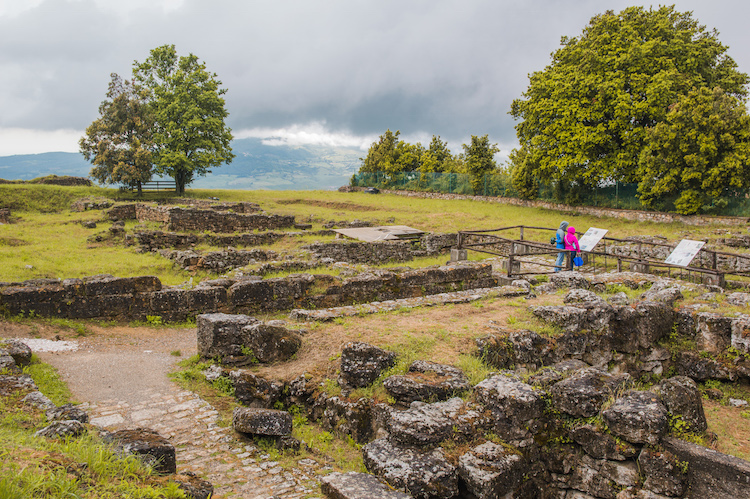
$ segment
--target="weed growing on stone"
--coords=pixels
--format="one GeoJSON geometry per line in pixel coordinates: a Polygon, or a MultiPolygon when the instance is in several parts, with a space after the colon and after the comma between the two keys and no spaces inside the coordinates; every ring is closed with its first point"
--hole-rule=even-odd
{"type": "Polygon", "coordinates": [[[496,370],[489,365],[482,359],[472,355],[460,354],[456,366],[464,372],[469,380],[470,384],[473,386],[487,378],[490,373],[496,370]]]}

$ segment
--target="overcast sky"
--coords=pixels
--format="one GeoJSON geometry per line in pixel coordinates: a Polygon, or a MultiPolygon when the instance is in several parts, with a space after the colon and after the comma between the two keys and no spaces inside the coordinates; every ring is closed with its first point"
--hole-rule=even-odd
{"type": "MultiPolygon", "coordinates": [[[[178,55],[196,54],[223,83],[230,124],[236,137],[263,137],[275,143],[323,143],[366,147],[386,129],[401,130],[403,139],[427,144],[433,134],[442,136],[454,153],[473,135],[489,134],[504,158],[516,142],[513,120],[508,114],[511,102],[527,88],[529,73],[545,68],[563,36],[578,36],[591,17],[608,9],[619,11],[631,5],[653,5],[649,3],[597,0],[0,0],[0,155],[78,150],[77,142],[87,125],[96,119],[112,72],[130,78],[133,60],[144,61],[153,47],[175,43],[178,55]]],[[[678,11],[692,11],[699,22],[717,31],[742,72],[750,73],[750,2],[743,0],[673,0],[678,11]]]]}

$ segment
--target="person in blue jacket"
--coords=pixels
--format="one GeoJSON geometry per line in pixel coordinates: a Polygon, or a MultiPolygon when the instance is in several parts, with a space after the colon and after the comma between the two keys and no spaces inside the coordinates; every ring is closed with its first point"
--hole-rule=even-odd
{"type": "Polygon", "coordinates": [[[559,228],[556,232],[555,238],[556,244],[556,248],[562,250],[558,253],[557,258],[555,262],[555,272],[561,271],[567,252],[563,250],[565,250],[565,242],[564,240],[569,223],[566,221],[562,221],[559,228]]]}

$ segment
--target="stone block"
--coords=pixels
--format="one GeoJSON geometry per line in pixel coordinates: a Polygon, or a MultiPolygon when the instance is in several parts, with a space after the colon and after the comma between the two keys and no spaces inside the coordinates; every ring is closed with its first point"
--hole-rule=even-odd
{"type": "Polygon", "coordinates": [[[615,400],[614,404],[601,413],[612,434],[632,443],[656,445],[665,434],[668,428],[668,412],[656,394],[647,391],[643,392],[631,390],[621,397],[615,400]]]}
{"type": "Polygon", "coordinates": [[[119,278],[109,275],[102,275],[83,278],[85,290],[85,295],[90,296],[128,294],[137,293],[148,293],[161,290],[162,286],[160,281],[157,277],[151,276],[144,276],[124,278],[119,278]]]}
{"type": "Polygon", "coordinates": [[[251,349],[254,356],[258,362],[262,363],[281,362],[289,360],[301,347],[302,341],[299,335],[281,326],[275,326],[267,324],[254,324],[246,326],[242,329],[242,346],[251,349]]]}
{"type": "Polygon", "coordinates": [[[292,417],[288,412],[278,410],[268,409],[250,408],[238,407],[234,409],[232,425],[235,431],[248,434],[270,436],[282,436],[291,434],[293,422],[292,417]]]}
{"type": "Polygon", "coordinates": [[[528,438],[536,431],[544,410],[544,403],[540,393],[529,385],[502,375],[496,375],[484,380],[475,386],[474,391],[477,401],[491,410],[495,420],[495,428],[502,438],[513,440],[528,438]]]}
{"type": "Polygon", "coordinates": [[[403,404],[408,404],[415,401],[436,400],[444,400],[471,389],[468,379],[460,369],[450,366],[420,360],[412,363],[405,375],[396,375],[386,378],[383,384],[388,394],[403,404]]]}
{"type": "Polygon", "coordinates": [[[235,390],[234,397],[248,407],[261,408],[272,408],[277,401],[279,401],[282,395],[283,385],[276,381],[271,381],[246,371],[238,370],[229,372],[229,378],[235,390]]]}
{"type": "Polygon", "coordinates": [[[384,350],[375,346],[360,342],[350,342],[343,347],[341,357],[341,379],[347,385],[356,388],[369,386],[379,377],[381,373],[390,368],[395,364],[396,355],[392,352],[384,350]]]}
{"type": "Polygon", "coordinates": [[[662,450],[657,451],[648,447],[644,447],[638,457],[638,462],[641,473],[645,478],[643,488],[652,492],[672,497],[682,497],[687,489],[688,482],[687,471],[688,466],[684,466],[671,452],[662,450]]]}
{"type": "Polygon", "coordinates": [[[499,499],[507,497],[514,497],[514,493],[521,485],[524,474],[527,470],[527,465],[520,453],[490,442],[486,442],[471,449],[460,457],[458,470],[460,478],[465,482],[468,491],[478,499],[499,499]]]}
{"type": "Polygon", "coordinates": [[[720,353],[730,346],[732,341],[732,325],[733,319],[716,313],[706,312],[700,312],[695,315],[696,333],[696,340],[698,349],[713,353],[720,353]]]}
{"type": "Polygon", "coordinates": [[[223,287],[208,287],[204,288],[196,288],[186,291],[187,299],[187,307],[191,312],[199,314],[214,313],[218,311],[227,305],[227,289],[223,287]]]}
{"type": "Polygon", "coordinates": [[[364,446],[363,451],[364,464],[368,471],[382,478],[393,487],[407,492],[416,499],[447,499],[458,495],[458,476],[457,469],[446,458],[441,449],[427,450],[396,446],[387,439],[378,439],[364,446]]]}
{"type": "Polygon", "coordinates": [[[243,338],[242,329],[247,326],[259,323],[257,319],[243,315],[231,315],[219,313],[217,314],[204,314],[197,316],[197,339],[198,353],[205,358],[233,356],[242,355],[243,338]]]}
{"type": "Polygon", "coordinates": [[[684,376],[677,376],[664,380],[656,387],[656,389],[670,414],[675,417],[680,417],[687,426],[687,430],[700,433],[706,431],[707,427],[707,423],[703,407],[701,394],[696,383],[691,378],[684,376]]]}
{"type": "Polygon", "coordinates": [[[344,473],[334,472],[321,477],[321,490],[329,499],[410,499],[410,496],[402,492],[393,490],[373,475],[362,473],[352,472],[344,473]]]}
{"type": "Polygon", "coordinates": [[[556,409],[571,416],[587,418],[597,415],[604,402],[615,393],[623,385],[630,382],[630,376],[626,374],[622,375],[612,375],[607,372],[594,368],[588,368],[579,371],[567,378],[555,384],[550,391],[553,405],[556,409]]]}
{"type": "Polygon", "coordinates": [[[338,397],[331,397],[325,401],[325,408],[322,423],[325,428],[332,430],[343,436],[350,436],[356,442],[362,444],[371,441],[375,433],[375,423],[371,400],[367,398],[361,398],[355,401],[342,400],[338,397]]]}
{"type": "Polygon", "coordinates": [[[450,261],[453,262],[457,262],[464,261],[468,260],[468,250],[463,249],[451,248],[450,261]]]}
{"type": "Polygon", "coordinates": [[[175,447],[165,438],[152,429],[143,428],[116,431],[105,436],[104,440],[110,442],[125,453],[135,455],[151,466],[158,474],[175,474],[176,467],[175,447]]]}
{"type": "Polygon", "coordinates": [[[188,310],[188,305],[187,292],[181,289],[164,289],[150,294],[150,309],[153,313],[153,315],[160,315],[160,312],[183,311],[188,310]]]}

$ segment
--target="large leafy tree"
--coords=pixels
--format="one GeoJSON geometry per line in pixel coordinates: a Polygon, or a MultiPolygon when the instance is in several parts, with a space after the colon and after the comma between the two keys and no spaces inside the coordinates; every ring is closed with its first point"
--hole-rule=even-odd
{"type": "Polygon", "coordinates": [[[658,206],[659,202],[666,199],[674,199],[674,207],[679,213],[688,214],[709,210],[711,203],[722,208],[732,198],[743,194],[750,185],[750,118],[743,102],[718,88],[711,90],[704,88],[691,92],[671,107],[665,121],[649,129],[647,144],[642,152],[638,173],[641,179],[638,190],[642,202],[647,206],[658,206]]]}
{"type": "Polygon", "coordinates": [[[611,11],[593,17],[579,38],[562,38],[562,47],[553,54],[551,64],[542,71],[531,74],[529,86],[523,97],[512,102],[511,114],[520,121],[516,127],[524,162],[517,174],[518,179],[540,178],[590,188],[612,181],[635,182],[640,180],[638,166],[640,153],[650,139],[648,130],[667,119],[669,108],[694,89],[719,88],[728,96],[745,99],[748,76],[738,71],[735,62],[726,54],[727,48],[719,42],[717,33],[700,26],[690,13],[678,13],[672,6],[646,10],[641,7],[631,7],[617,14],[611,11]]]}
{"type": "Polygon", "coordinates": [[[136,188],[140,195],[142,183],[150,180],[152,176],[152,137],[153,117],[146,101],[146,92],[140,87],[112,73],[106,98],[99,107],[100,117],[89,125],[79,143],[80,151],[86,159],[94,165],[90,173],[98,182],[106,184],[120,184],[136,188]]]}
{"type": "Polygon", "coordinates": [[[494,155],[500,151],[496,144],[491,144],[487,135],[480,137],[472,135],[470,144],[463,144],[464,154],[464,166],[467,174],[469,174],[470,180],[474,193],[478,194],[482,192],[485,175],[493,173],[497,170],[497,165],[494,159],[494,155]]]}
{"type": "Polygon", "coordinates": [[[226,93],[216,75],[207,71],[205,66],[194,54],[178,57],[174,45],[165,45],[151,50],[150,55],[143,63],[134,62],[133,73],[134,81],[149,90],[149,104],[154,117],[155,125],[153,130],[155,173],[174,177],[178,193],[184,193],[185,187],[196,178],[211,172],[210,168],[231,162],[234,157],[230,144],[232,138],[231,129],[224,123],[228,115],[222,95],[226,93]]]}

